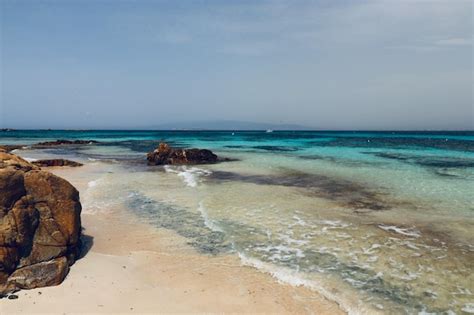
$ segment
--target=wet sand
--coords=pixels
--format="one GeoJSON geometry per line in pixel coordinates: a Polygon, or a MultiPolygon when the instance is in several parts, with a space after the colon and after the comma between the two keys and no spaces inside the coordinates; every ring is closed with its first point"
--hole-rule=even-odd
{"type": "MultiPolygon", "coordinates": [[[[325,299],[322,295],[303,287],[296,287],[279,282],[269,274],[261,272],[251,267],[243,266],[239,258],[233,255],[210,256],[197,253],[184,239],[170,231],[157,229],[139,221],[136,217],[122,209],[110,209],[108,213],[82,215],[86,247],[90,247],[82,258],[73,265],[65,281],[60,286],[21,291],[17,293],[19,298],[15,300],[0,299],[0,314],[15,314],[46,313],[50,314],[83,313],[242,313],[342,314],[343,312],[336,303],[325,299]]],[[[82,192],[87,188],[89,167],[77,168],[49,169],[68,180],[82,192]]]]}

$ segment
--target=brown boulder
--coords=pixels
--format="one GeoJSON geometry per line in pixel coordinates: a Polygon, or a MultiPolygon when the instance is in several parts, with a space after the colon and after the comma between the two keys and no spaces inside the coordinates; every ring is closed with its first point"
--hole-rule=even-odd
{"type": "Polygon", "coordinates": [[[27,171],[36,169],[40,169],[37,166],[33,165],[27,161],[16,155],[4,152],[0,152],[0,169],[11,169],[27,171]]]}
{"type": "Polygon", "coordinates": [[[14,290],[50,285],[56,285],[62,282],[68,271],[68,266],[73,263],[79,252],[81,223],[80,218],[81,207],[78,191],[67,181],[50,173],[41,170],[36,166],[14,155],[0,152],[0,295],[14,290]]]}
{"type": "Polygon", "coordinates": [[[9,276],[9,287],[17,289],[28,289],[56,285],[62,282],[65,278],[69,270],[69,265],[66,257],[60,257],[58,258],[28,266],[18,269],[9,276]]]}
{"type": "Polygon", "coordinates": [[[205,149],[176,149],[171,147],[165,143],[160,143],[158,147],[153,151],[147,154],[148,165],[176,165],[199,164],[204,164],[215,163],[218,161],[218,157],[212,151],[205,149]]]}
{"type": "Polygon", "coordinates": [[[7,210],[11,208],[18,199],[25,194],[23,174],[14,169],[8,169],[4,168],[0,173],[0,220],[6,214],[7,210]]]}
{"type": "Polygon", "coordinates": [[[32,196],[37,203],[37,208],[43,217],[41,218],[45,223],[49,220],[58,226],[58,232],[47,225],[50,239],[46,242],[53,245],[53,239],[61,239],[60,245],[74,244],[78,241],[80,225],[80,217],[81,205],[79,201],[79,193],[70,183],[63,179],[48,172],[42,171],[32,171],[25,174],[25,188],[28,195],[32,196]]]}

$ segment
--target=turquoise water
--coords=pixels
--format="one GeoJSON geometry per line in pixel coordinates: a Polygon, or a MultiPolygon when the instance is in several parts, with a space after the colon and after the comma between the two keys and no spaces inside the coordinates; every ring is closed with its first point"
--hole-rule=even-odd
{"type": "Polygon", "coordinates": [[[354,313],[372,313],[415,314],[420,313],[455,314],[474,313],[474,132],[343,132],[277,131],[270,133],[259,131],[0,131],[0,144],[24,144],[26,148],[15,152],[27,158],[61,156],[85,162],[107,165],[109,172],[100,176],[81,197],[85,212],[103,211],[119,202],[148,223],[183,235],[197,251],[206,255],[236,254],[246,264],[270,273],[281,281],[296,285],[305,285],[339,302],[347,310],[354,313]],[[152,150],[162,140],[175,146],[207,148],[236,161],[193,167],[147,167],[145,161],[145,153],[152,150]],[[27,147],[37,142],[57,139],[98,140],[100,144],[34,149],[27,147]]]}

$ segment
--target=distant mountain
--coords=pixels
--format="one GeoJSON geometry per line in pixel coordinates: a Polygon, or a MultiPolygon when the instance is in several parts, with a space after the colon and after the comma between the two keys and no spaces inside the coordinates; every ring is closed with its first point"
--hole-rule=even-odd
{"type": "Polygon", "coordinates": [[[279,124],[267,123],[251,122],[243,121],[224,120],[220,121],[199,121],[181,122],[161,124],[152,128],[158,130],[266,130],[270,129],[275,130],[314,130],[315,128],[294,124],[279,124]]]}

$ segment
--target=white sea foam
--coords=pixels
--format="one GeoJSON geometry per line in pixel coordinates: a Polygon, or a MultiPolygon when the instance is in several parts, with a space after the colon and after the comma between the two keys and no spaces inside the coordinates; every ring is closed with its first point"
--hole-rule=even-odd
{"type": "Polygon", "coordinates": [[[273,261],[285,261],[295,257],[302,258],[306,257],[301,249],[281,244],[278,245],[258,246],[254,249],[257,251],[266,253],[270,254],[269,259],[273,261]]]}
{"type": "Polygon", "coordinates": [[[329,229],[333,229],[346,228],[350,226],[350,224],[343,222],[339,220],[318,220],[317,223],[324,226],[322,229],[322,231],[326,231],[329,229]]]}
{"type": "Polygon", "coordinates": [[[474,303],[467,303],[467,305],[466,303],[462,309],[462,311],[463,311],[470,314],[474,314],[474,303]]]}
{"type": "Polygon", "coordinates": [[[177,173],[177,171],[175,169],[168,165],[165,165],[164,168],[165,171],[169,173],[177,173]]]}
{"type": "Polygon", "coordinates": [[[405,272],[404,274],[400,275],[398,275],[394,273],[392,275],[393,277],[406,281],[412,281],[419,278],[420,274],[421,273],[409,272],[405,272]]]}
{"type": "Polygon", "coordinates": [[[383,246],[379,244],[374,244],[369,248],[362,248],[363,250],[363,254],[366,255],[371,255],[373,254],[375,250],[376,250],[383,246]]]}
{"type": "Polygon", "coordinates": [[[419,250],[419,249],[416,245],[411,242],[407,241],[408,242],[402,242],[401,244],[406,246],[408,248],[414,250],[419,250]]]}
{"type": "Polygon", "coordinates": [[[285,234],[279,234],[279,238],[283,241],[290,245],[292,245],[292,244],[297,246],[301,246],[309,243],[309,241],[305,240],[300,240],[291,238],[289,235],[285,234]]]}
{"type": "Polygon", "coordinates": [[[207,210],[204,206],[202,200],[199,204],[198,211],[200,212],[206,226],[207,227],[213,231],[222,232],[224,231],[218,226],[214,220],[210,219],[208,215],[207,210]]]}
{"type": "Polygon", "coordinates": [[[35,158],[23,157],[23,159],[29,162],[33,162],[39,160],[35,158]]]}
{"type": "Polygon", "coordinates": [[[337,232],[336,237],[344,239],[350,239],[353,237],[349,234],[344,232],[342,233],[338,233],[337,232]]]}
{"type": "Polygon", "coordinates": [[[82,202],[82,213],[89,214],[95,214],[99,212],[103,213],[111,210],[113,206],[118,204],[122,201],[117,198],[115,198],[108,192],[109,186],[104,184],[104,178],[99,178],[95,180],[89,181],[87,185],[88,187],[85,191],[83,195],[82,202]]]}
{"type": "Polygon", "coordinates": [[[197,179],[196,175],[189,171],[184,171],[186,172],[182,172],[178,173],[178,176],[182,177],[187,186],[192,187],[196,187],[197,185],[197,179]]]}
{"type": "Polygon", "coordinates": [[[88,183],[88,187],[91,188],[97,186],[98,182],[98,180],[92,180],[94,181],[89,181],[88,183]]]}
{"type": "Polygon", "coordinates": [[[298,287],[299,286],[303,286],[311,289],[317,292],[326,298],[338,304],[342,310],[351,315],[355,315],[363,313],[357,305],[350,305],[354,303],[345,302],[326,289],[315,282],[304,278],[299,275],[297,271],[282,267],[275,266],[274,264],[266,263],[260,260],[253,258],[251,258],[240,252],[238,252],[239,257],[243,265],[250,266],[262,271],[268,273],[281,283],[287,284],[298,287]]]}
{"type": "Polygon", "coordinates": [[[197,186],[200,181],[200,177],[203,176],[207,176],[211,174],[213,172],[195,167],[187,168],[189,167],[184,166],[176,168],[166,165],[164,168],[166,172],[170,173],[174,173],[176,174],[183,179],[184,183],[189,187],[197,187],[197,186]]]}
{"type": "Polygon", "coordinates": [[[413,229],[403,228],[392,225],[391,226],[385,225],[378,225],[378,227],[384,230],[390,232],[394,232],[403,235],[412,237],[416,237],[416,238],[421,236],[419,231],[413,229]]]}
{"type": "Polygon", "coordinates": [[[297,225],[304,226],[306,225],[306,222],[302,219],[296,215],[294,215],[293,218],[296,222],[291,226],[297,225]]]}

